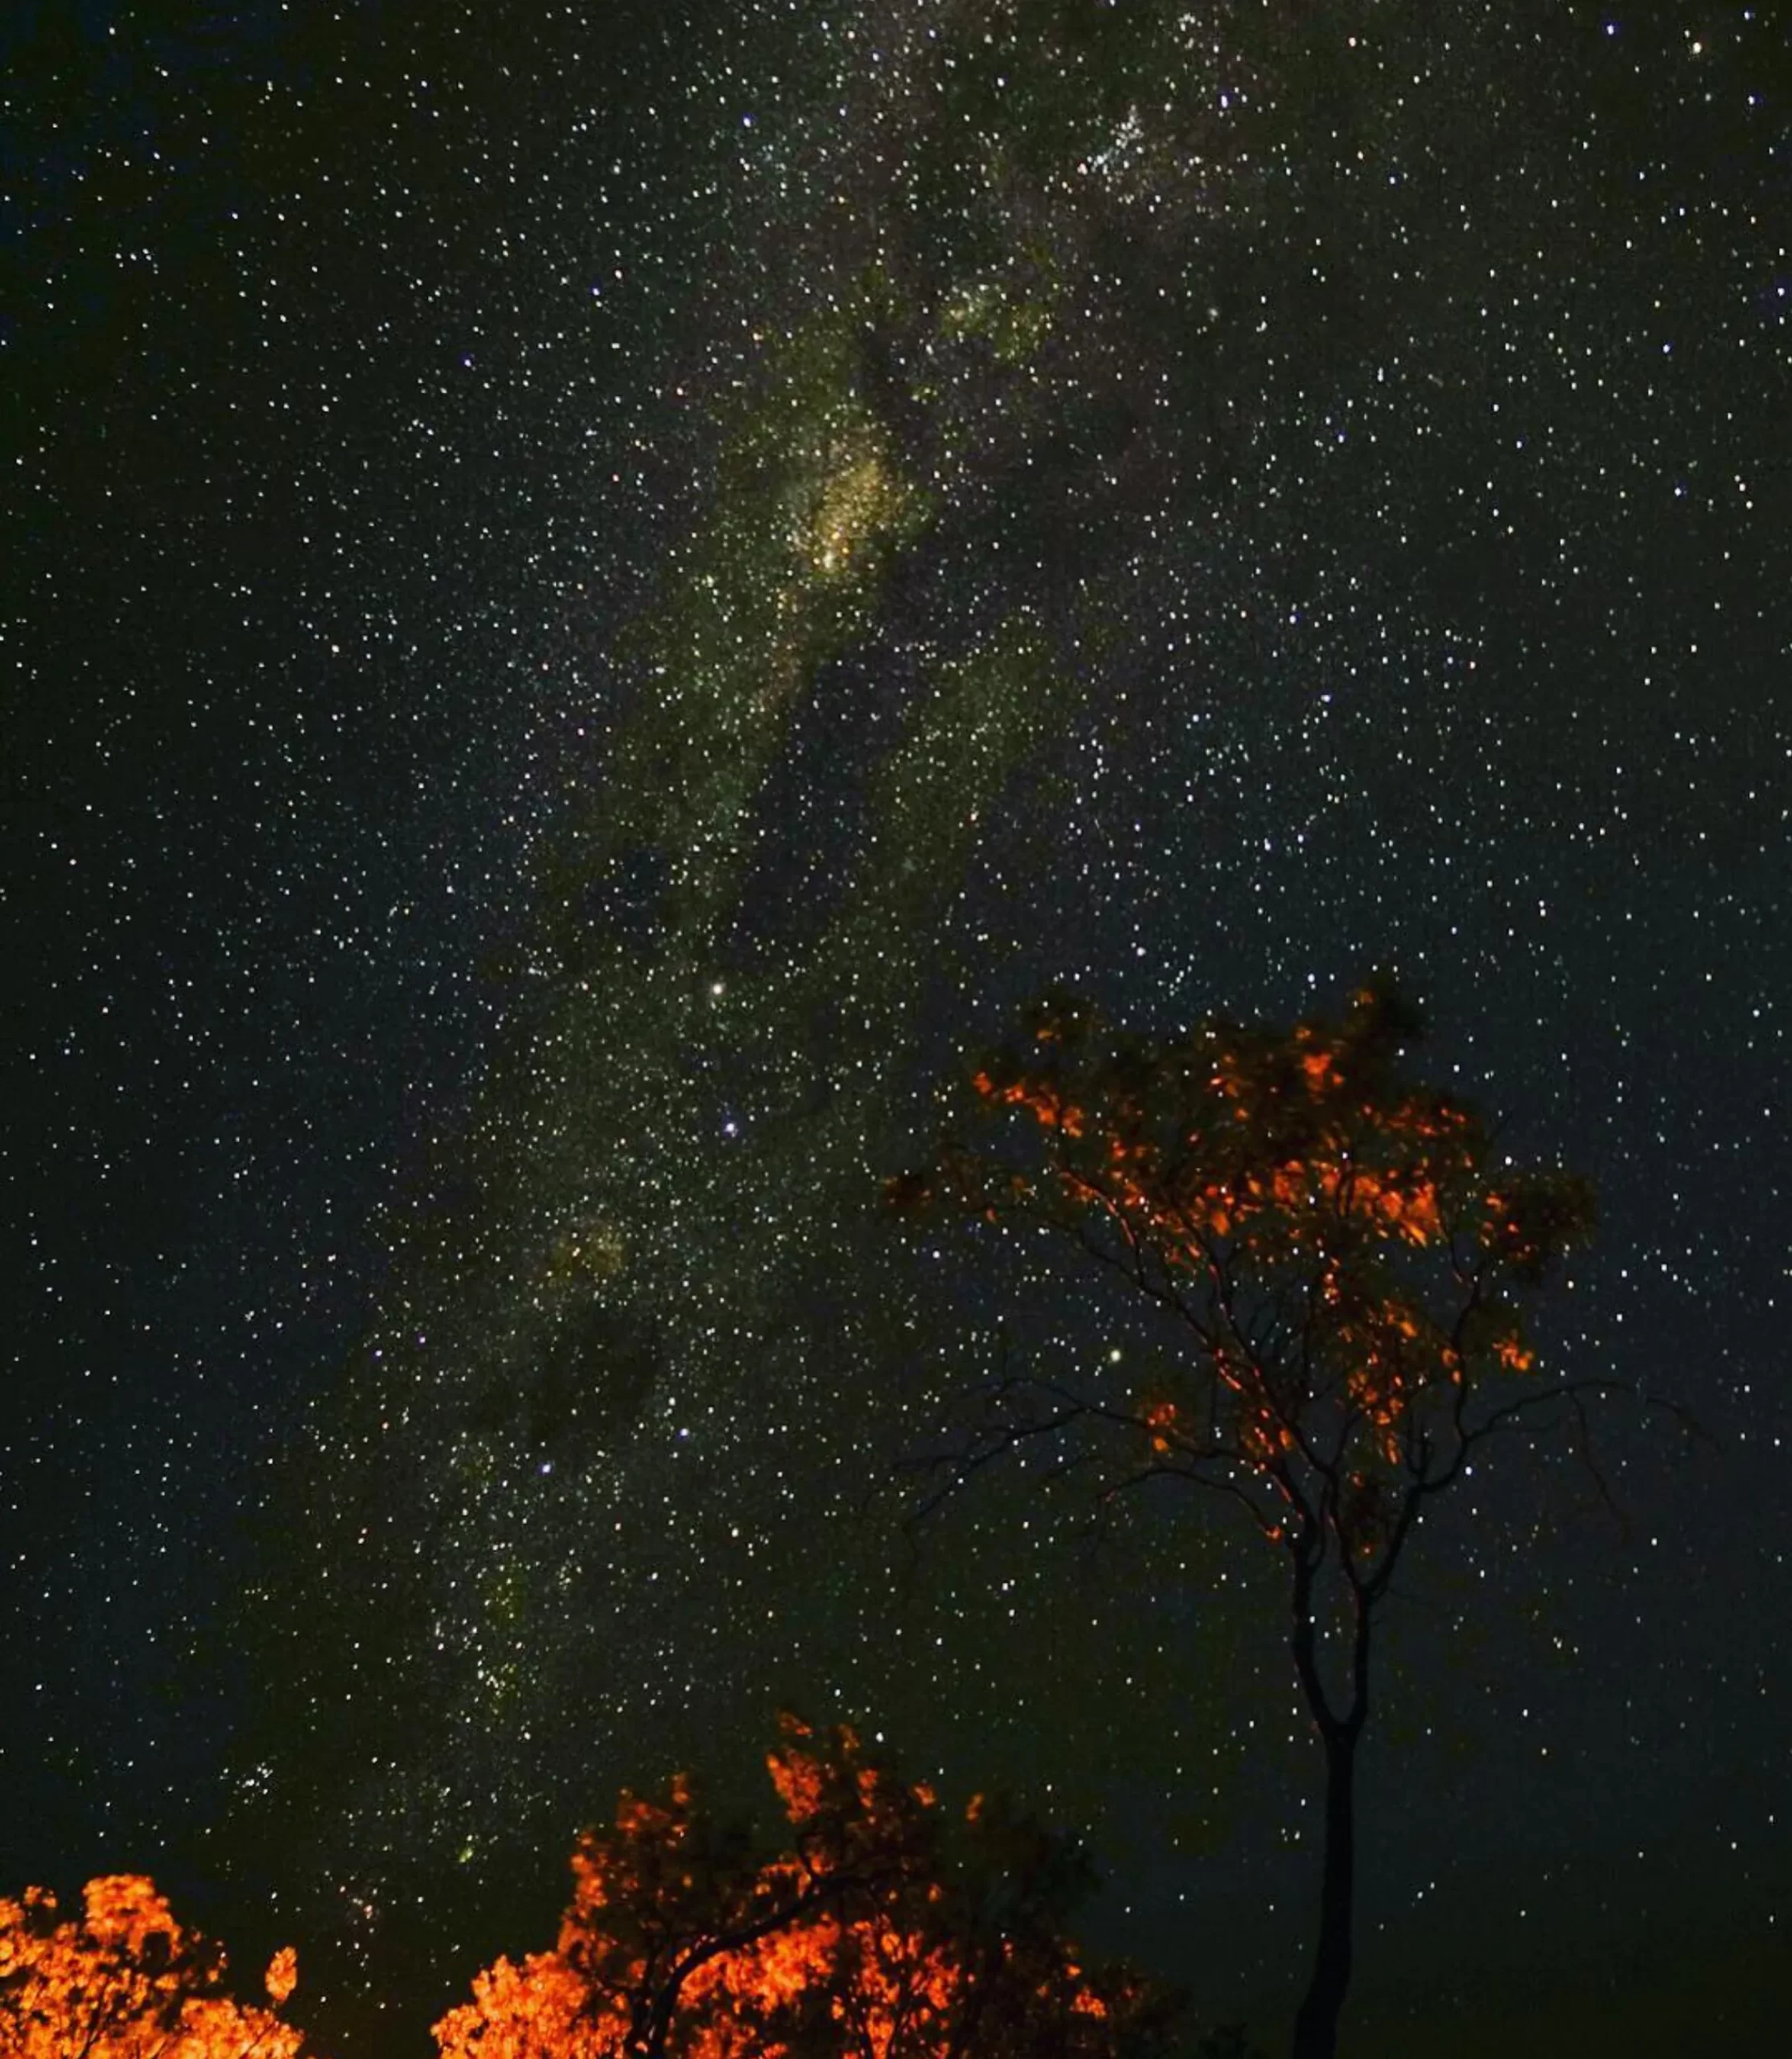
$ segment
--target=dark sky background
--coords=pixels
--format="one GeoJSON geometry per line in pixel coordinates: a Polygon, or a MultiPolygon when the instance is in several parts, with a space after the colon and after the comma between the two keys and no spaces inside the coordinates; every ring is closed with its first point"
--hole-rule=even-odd
{"type": "Polygon", "coordinates": [[[876,1195],[939,1120],[932,1085],[1053,980],[1160,1031],[1212,1010],[1290,1019],[1387,964],[1430,1011],[1429,1068],[1510,1116],[1510,1149],[1596,1177],[1602,1235],[1543,1315],[1552,1366],[1677,1395],[1712,1433],[1693,1449],[1637,1410],[1601,1418],[1622,1535],[1565,1450],[1478,1476],[1412,1576],[1367,1757],[1361,1956],[1348,2051],[1769,2049],[1792,1920],[1787,1032],[1791,984],[1792,53],[1775,7],[1022,0],[203,8],[90,2],[9,10],[3,124],[5,1065],[6,1438],[0,1890],[140,1868],[229,1940],[294,1935],[338,2050],[397,2052],[490,1954],[546,1943],[573,1827],[680,1763],[744,1792],[779,1704],[860,1719],[953,1793],[1005,1782],[1091,1839],[1110,1882],[1087,1925],[1278,2044],[1305,1966],[1317,1769],[1288,1678],[1273,1572],[1202,1510],[1152,1506],[1091,1551],[1077,1497],[1010,1477],[908,1539],[912,1454],[1003,1352],[1070,1377],[1123,1378],[1162,1341],[1069,1262],[892,1234],[876,1195]]]}

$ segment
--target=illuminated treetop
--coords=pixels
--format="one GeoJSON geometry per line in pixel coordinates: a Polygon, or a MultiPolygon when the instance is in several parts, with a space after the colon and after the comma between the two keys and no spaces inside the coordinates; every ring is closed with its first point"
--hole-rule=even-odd
{"type": "MultiPolygon", "coordinates": [[[[1379,1593],[1423,1501],[1453,1481],[1478,1436],[1512,1419],[1506,1383],[1532,1373],[1536,1362],[1513,1297],[1592,1226],[1591,1189],[1570,1174],[1494,1165],[1487,1124],[1465,1103],[1399,1077],[1395,1061],[1417,1020],[1385,984],[1359,990],[1340,1021],[1304,1021],[1286,1034],[1216,1021],[1157,1046],[1116,1034],[1086,1005],[1060,995],[1032,1011],[1026,1042],[980,1064],[971,1084],[985,1112],[1018,1114],[1026,1133],[978,1150],[949,1142],[933,1169],[890,1183],[898,1207],[943,1199],[993,1222],[1041,1222],[1063,1231],[1178,1321],[1187,1342],[1176,1373],[1104,1414],[1139,1431],[1144,1470],[1194,1479],[1242,1502],[1266,1538],[1317,1560],[1333,1548],[1351,1583],[1379,1593]]],[[[1007,1412],[990,1433],[1004,1448],[1050,1420],[1007,1412]]],[[[1560,1393],[1533,1386],[1520,1406],[1560,1393]]]]}
{"type": "Polygon", "coordinates": [[[660,1802],[624,1792],[610,1827],[584,1835],[573,1859],[573,1892],[553,1951],[499,1962],[476,1979],[473,1999],[436,2026],[442,2059],[795,2059],[804,2053],[866,2059],[1011,2059],[1046,2052],[1071,2059],[1148,2052],[1169,2020],[1165,1998],[1120,1969],[1087,1967],[1063,1937],[1058,1919],[1075,1872],[1062,1843],[978,1799],[963,1826],[968,1854],[956,1869],[944,1860],[946,1820],[930,1787],[905,1782],[875,1763],[845,1728],[824,1737],[787,1718],[783,1742],[767,1763],[791,1834],[785,1850],[760,1853],[744,1832],[721,1829],[698,1803],[688,1779],[676,1777],[660,1802]]]}
{"type": "Polygon", "coordinates": [[[277,1954],[265,1971],[265,1986],[273,2009],[237,2003],[224,1991],[224,1955],[220,1948],[179,1922],[152,1880],[142,1876],[116,1874],[88,1881],[80,1917],[61,1917],[54,1893],[30,1887],[18,1900],[0,1899],[0,2051],[9,2059],[300,2059],[307,2049],[302,2034],[277,2018],[296,1985],[296,1959],[290,1947],[277,1954]]]}

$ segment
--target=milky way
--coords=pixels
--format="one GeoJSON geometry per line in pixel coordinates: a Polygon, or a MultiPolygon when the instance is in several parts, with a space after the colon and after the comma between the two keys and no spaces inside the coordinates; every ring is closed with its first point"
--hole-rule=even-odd
{"type": "Polygon", "coordinates": [[[26,1411],[17,1564],[43,1677],[6,1706],[39,1795],[17,1864],[40,1872],[156,1816],[179,1780],[216,1829],[145,1831],[339,1942],[338,1991],[409,1954],[446,1982],[552,1908],[572,1827],[676,1763],[740,1781],[781,1704],[865,1720],[912,1764],[968,1787],[1007,1780],[1087,1831],[1112,1879],[1095,1924],[1271,2034],[1305,1952],[1314,1768],[1250,1549],[1197,1510],[1158,1510],[1095,1543],[1074,1485],[1010,1476],[912,1531],[915,1456],[1006,1354],[1070,1374],[1165,1349],[1140,1312],[1067,1266],[891,1229],[878,1187],[933,1135],[962,1057],[1054,981],[1157,1030],[1216,1009],[1290,1018],[1381,964],[1428,1005],[1436,1074],[1510,1113],[1516,1142],[1597,1177],[1602,1236],[1547,1317],[1552,1362],[1679,1394],[1717,1435],[1692,1453],[1619,1410],[1601,1428],[1623,1535],[1565,1450],[1476,1482],[1414,1577],[1371,1761],[1360,2022],[1416,2050],[1519,1976],[1558,2029],[1615,1985],[1662,2026],[1720,2021],[1785,1925],[1784,1612],[1782,1114],[1789,772],[1784,47],[1759,10],[1712,8],[1691,29],[1606,9],[860,0],[606,27],[447,14],[425,48],[376,25],[158,43],[121,21],[24,203],[43,290],[9,343],[31,368],[20,906],[51,973],[22,1014],[26,1411]],[[203,1743],[133,1748],[109,1695],[150,1703],[161,1641],[203,1743]]]}

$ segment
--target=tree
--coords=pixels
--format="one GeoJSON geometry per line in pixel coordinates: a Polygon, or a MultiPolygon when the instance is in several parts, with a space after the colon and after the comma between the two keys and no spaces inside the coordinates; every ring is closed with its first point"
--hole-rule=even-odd
{"type": "Polygon", "coordinates": [[[82,1918],[60,1919],[55,1896],[42,1888],[27,1888],[20,1900],[0,1900],[0,2050],[6,2059],[299,2059],[306,2049],[302,2035],[277,2018],[296,1983],[296,1959],[290,1947],[277,1954],[266,1971],[265,1985],[273,2010],[236,2003],[222,1989],[226,1961],[220,1948],[179,1923],[151,1880],[138,1875],[97,1877],[85,1884],[82,1918]]]}
{"type": "Polygon", "coordinates": [[[1060,1918],[1083,1874],[1064,1843],[979,1798],[966,1812],[964,1862],[947,1863],[944,1818],[930,1788],[905,1783],[869,1759],[849,1728],[824,1738],[791,1718],[767,1764],[791,1833],[787,1849],[762,1855],[743,1831],[718,1827],[681,1776],[657,1802],[624,1792],[611,1827],[585,1834],[573,1856],[574,1890],[553,1951],[499,1962],[475,1978],[474,1997],[436,2025],[442,2059],[1110,2059],[1157,2049],[1173,2013],[1169,1998],[1119,1968],[1086,1967],[1062,1934],[1060,1918]]]}
{"type": "Polygon", "coordinates": [[[1120,1034],[1075,997],[1054,996],[1031,1012],[1024,1042],[988,1058],[972,1077],[973,1103],[996,1132],[976,1149],[948,1137],[930,1168],[890,1182],[886,1197],[898,1210],[940,1207],[996,1225],[1049,1225],[1162,1313],[1179,1341],[1172,1375],[1145,1391],[1110,1395],[1005,1374],[948,1464],[945,1495],[980,1468],[1036,1440],[1103,1433],[1117,1461],[1104,1494],[1167,1477],[1221,1498],[1284,1562],[1293,1668],[1326,1756],[1323,1852],[1319,1937],[1293,2042],[1295,2059],[1331,2059],[1352,1967],[1356,1753],[1370,1715],[1375,1627],[1424,1511],[1467,1474],[1472,1454],[1496,1436],[1567,1421],[1584,1434],[1586,1399],[1617,1384],[1601,1379],[1539,1379],[1518,1304],[1593,1224],[1592,1189],[1570,1174],[1495,1164],[1490,1128],[1469,1107],[1402,1077],[1397,1061],[1421,1024],[1389,986],[1373,981],[1355,993],[1341,1020],[1306,1020],[1285,1032],[1215,1020],[1163,1043],[1120,1034]]]}

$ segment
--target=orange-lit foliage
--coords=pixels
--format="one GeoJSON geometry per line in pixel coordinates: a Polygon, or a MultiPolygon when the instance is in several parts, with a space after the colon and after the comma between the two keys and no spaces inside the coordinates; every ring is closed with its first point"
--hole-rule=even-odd
{"type": "MultiPolygon", "coordinates": [[[[0,2059],[294,2059],[306,2049],[301,2032],[281,2023],[273,2009],[236,2003],[223,1991],[224,1957],[220,1948],[179,1925],[150,1880],[121,1874],[88,1882],[82,1917],[59,1920],[56,1898],[45,1888],[27,1888],[20,1901],[0,1900],[0,2059]]],[[[275,2010],[289,1999],[296,1982],[296,1958],[290,1947],[275,1956],[264,1980],[275,2010]]]]}
{"type": "Polygon", "coordinates": [[[1034,1012],[1025,1043],[987,1059],[971,1075],[972,1093],[985,1113],[1007,1119],[1005,1145],[947,1148],[934,1169],[890,1182],[890,1200],[900,1209],[939,1202],[987,1223],[1046,1223],[1068,1231],[1182,1325],[1184,1371],[1169,1384],[1084,1412],[1134,1425],[1144,1466],[1221,1487],[1243,1502],[1271,1542],[1311,1555],[1329,1534],[1345,1564],[1380,1568],[1410,1505],[1449,1482],[1487,1420],[1494,1383],[1535,1370],[1510,1293],[1535,1280],[1591,1222],[1589,1190],[1565,1175],[1488,1171],[1490,1135],[1469,1108],[1399,1076],[1395,1060],[1416,1024],[1388,989],[1374,984],[1358,992],[1341,1021],[1305,1021],[1285,1033],[1214,1021],[1173,1042],[1151,1044],[1116,1034],[1081,1003],[1060,997],[1034,1012]]]}
{"type": "Polygon", "coordinates": [[[935,2059],[972,2052],[997,2059],[1050,2053],[1062,2059],[1104,2059],[1122,2049],[1142,2052],[1169,2014],[1164,1999],[1122,1971],[1083,1967],[1058,1926],[1067,1876],[1061,1844],[976,1802],[966,1816],[967,1863],[955,1871],[943,1860],[943,1817],[929,1789],[902,1782],[869,1759],[849,1729],[823,1738],[791,1718],[768,1765],[791,1831],[787,1849],[764,1856],[742,1835],[720,1831],[697,1804],[688,1780],[674,1780],[662,1802],[624,1793],[610,1828],[586,1833],[573,1856],[573,1893],[555,1948],[517,1963],[503,1959],[475,1979],[474,1998],[436,2026],[442,2059],[935,2059]]]}

